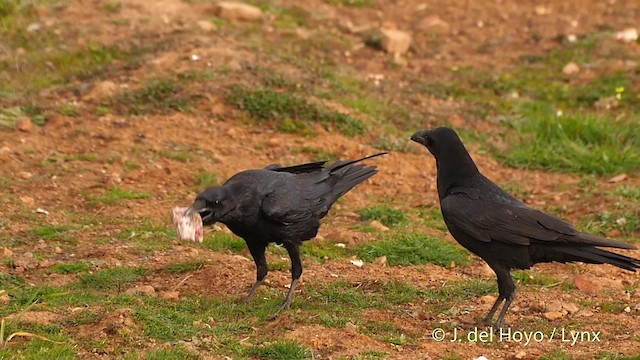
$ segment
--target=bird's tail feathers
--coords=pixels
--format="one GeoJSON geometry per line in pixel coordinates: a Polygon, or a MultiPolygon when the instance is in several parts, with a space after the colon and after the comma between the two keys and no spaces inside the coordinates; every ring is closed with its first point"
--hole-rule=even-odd
{"type": "Polygon", "coordinates": [[[328,169],[332,172],[334,172],[353,164],[369,159],[380,156],[388,154],[387,152],[382,152],[376,154],[367,156],[360,159],[354,160],[347,160],[337,161],[331,165],[328,169]]]}
{"type": "Polygon", "coordinates": [[[600,264],[607,263],[623,269],[635,272],[640,266],[640,260],[598,248],[590,246],[577,247],[573,246],[564,246],[559,250],[568,256],[567,260],[572,261],[579,261],[587,263],[600,264]]]}

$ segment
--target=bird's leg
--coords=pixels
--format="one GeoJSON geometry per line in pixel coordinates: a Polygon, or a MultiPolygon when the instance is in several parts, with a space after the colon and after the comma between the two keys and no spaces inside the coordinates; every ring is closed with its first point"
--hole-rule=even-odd
{"type": "Polygon", "coordinates": [[[505,299],[505,303],[501,311],[495,324],[495,328],[497,329],[501,328],[503,320],[509,308],[515,297],[515,285],[511,277],[509,269],[502,268],[494,269],[497,276],[499,292],[499,298],[505,299]]]}
{"type": "Polygon", "coordinates": [[[502,327],[502,323],[505,316],[509,308],[515,297],[515,292],[514,290],[506,299],[505,304],[502,309],[499,315],[495,325],[496,328],[499,329],[502,327]]]}
{"type": "Polygon", "coordinates": [[[297,284],[302,273],[302,266],[299,251],[299,245],[287,242],[285,242],[284,246],[288,252],[291,260],[291,271],[292,281],[289,290],[285,299],[281,305],[281,309],[288,309],[292,302],[295,288],[297,284]]]}
{"type": "Polygon", "coordinates": [[[492,325],[492,321],[495,314],[497,310],[502,303],[504,299],[500,296],[498,296],[498,297],[489,311],[485,317],[481,322],[482,324],[487,325],[492,325]]]}
{"type": "Polygon", "coordinates": [[[263,244],[258,244],[252,243],[250,244],[247,242],[248,247],[256,265],[257,273],[256,277],[256,281],[251,288],[248,294],[244,300],[245,303],[251,301],[255,296],[256,290],[262,283],[268,272],[267,264],[265,254],[266,246],[263,244]]]}

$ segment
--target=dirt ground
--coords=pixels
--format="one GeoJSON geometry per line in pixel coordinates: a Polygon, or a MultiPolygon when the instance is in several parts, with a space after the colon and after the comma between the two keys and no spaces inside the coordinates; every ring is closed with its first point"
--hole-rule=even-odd
{"type": "MultiPolygon", "coordinates": [[[[148,257],[114,241],[98,242],[100,238],[111,239],[129,223],[139,224],[149,219],[168,223],[171,206],[188,204],[195,196],[194,176],[199,169],[216,173],[221,181],[239,171],[275,163],[291,164],[312,159],[311,155],[296,150],[303,146],[320,148],[346,159],[378,152],[371,145],[372,134],[349,137],[317,128],[318,136],[308,137],[275,131],[271,127],[247,122],[236,110],[222,102],[224,86],[247,79],[248,63],[266,67],[272,59],[260,52],[278,53],[295,31],[275,28],[270,17],[258,22],[230,22],[210,31],[199,26],[197,21],[215,18],[211,2],[170,0],[153,1],[123,0],[118,13],[103,12],[104,1],[73,0],[39,10],[42,22],[73,44],[155,44],[155,50],[141,57],[133,69],[117,62],[89,84],[76,79],[76,90],[43,91],[27,95],[31,99],[50,104],[74,103],[79,116],[63,116],[29,132],[0,131],[0,173],[11,180],[3,189],[0,204],[0,219],[9,219],[11,226],[1,230],[12,238],[19,238],[36,224],[60,225],[74,223],[74,213],[88,213],[104,219],[120,219],[123,223],[106,222],[96,230],[74,232],[78,242],[56,253],[45,243],[12,243],[8,248],[16,259],[40,250],[51,254],[51,263],[100,257],[106,267],[144,265],[156,270],[178,260],[207,259],[207,264],[181,283],[184,276],[153,274],[137,285],[152,285],[158,292],[179,288],[182,297],[192,293],[215,297],[225,293],[241,297],[254,277],[254,264],[246,258],[198,248],[176,242],[148,257]],[[95,107],[113,93],[101,91],[97,84],[108,80],[116,85],[113,94],[140,87],[146,79],[198,70],[229,68],[225,76],[189,92],[198,92],[196,111],[137,115],[95,114],[95,107]],[[88,206],[90,199],[114,186],[152,194],[148,199],[125,201],[109,206],[88,206]],[[160,154],[178,149],[190,157],[186,163],[160,154]],[[249,28],[262,34],[256,38],[239,30],[249,28]],[[97,160],[82,160],[78,155],[93,155],[97,160]],[[137,162],[139,167],[126,166],[127,162],[137,162]]],[[[332,60],[364,79],[371,74],[384,74],[384,82],[400,84],[414,77],[446,78],[446,68],[509,69],[522,55],[543,54],[557,46],[557,37],[585,34],[605,26],[617,29],[637,24],[640,6],[637,1],[442,1],[377,1],[375,6],[352,8],[317,0],[298,1],[274,1],[274,6],[297,6],[312,13],[313,27],[305,30],[313,37],[323,33],[340,34],[357,43],[349,55],[335,53],[332,60]],[[382,25],[413,32],[413,46],[406,65],[393,65],[391,55],[358,44],[348,27],[382,25]],[[418,22],[431,14],[447,22],[448,28],[437,36],[437,45],[419,29],[418,22]]],[[[491,298],[474,298],[457,305],[458,310],[443,314],[427,313],[420,303],[406,305],[401,313],[367,309],[367,318],[393,323],[408,332],[425,334],[415,344],[393,345],[354,330],[293,323],[290,316],[281,316],[269,326],[287,330],[283,338],[297,340],[311,348],[318,359],[354,356],[373,349],[385,351],[388,359],[438,359],[453,353],[465,358],[535,358],[560,349],[576,358],[591,358],[604,352],[630,355],[640,353],[640,295],[637,275],[609,266],[543,264],[535,267],[535,274],[550,274],[570,285],[579,274],[598,287],[593,291],[557,286],[520,286],[516,301],[506,320],[514,331],[543,331],[544,341],[495,340],[491,343],[449,341],[454,327],[467,331],[491,306],[491,298]],[[579,305],[579,310],[555,320],[545,320],[543,315],[554,300],[583,304],[586,298],[595,305],[579,305]],[[567,328],[601,333],[597,342],[586,339],[574,343],[549,338],[552,331],[567,328]],[[609,312],[596,305],[605,302],[624,303],[623,311],[609,312]],[[447,330],[446,341],[433,340],[433,330],[439,327],[447,330]]],[[[350,192],[329,216],[319,235],[325,238],[344,235],[356,220],[346,215],[371,203],[371,199],[385,199],[393,207],[437,206],[434,160],[424,149],[411,145],[408,152],[393,152],[375,161],[380,171],[377,176],[350,192]]],[[[563,217],[571,221],[612,208],[615,200],[581,196],[580,177],[575,175],[505,167],[490,156],[470,146],[482,172],[498,183],[519,182],[529,195],[525,200],[538,208],[553,206],[563,208],[563,217]]],[[[370,263],[359,269],[344,260],[306,263],[298,301],[303,303],[305,283],[333,283],[338,277],[351,283],[402,281],[421,289],[435,289],[450,281],[482,277],[493,280],[477,257],[470,265],[447,268],[431,265],[388,267],[370,263]]],[[[419,127],[429,127],[463,115],[457,102],[425,96],[420,104],[402,104],[427,109],[428,116],[419,127]]],[[[28,283],[63,285],[77,280],[73,275],[50,274],[45,267],[26,267],[20,273],[28,283]]],[[[283,290],[289,279],[288,271],[271,271],[268,286],[283,290]]],[[[493,125],[466,119],[460,125],[480,133],[493,125]]],[[[613,190],[619,183],[609,183],[605,177],[596,179],[602,191],[613,190]]],[[[630,174],[623,184],[640,187],[637,174],[630,174]]],[[[0,270],[15,274],[5,261],[0,270]]],[[[450,236],[436,230],[428,231],[451,240],[450,236]]],[[[82,357],[109,358],[83,352],[82,357]]],[[[640,257],[640,251],[628,251],[628,255],[640,257]]],[[[109,314],[126,320],[127,314],[109,314]]]]}

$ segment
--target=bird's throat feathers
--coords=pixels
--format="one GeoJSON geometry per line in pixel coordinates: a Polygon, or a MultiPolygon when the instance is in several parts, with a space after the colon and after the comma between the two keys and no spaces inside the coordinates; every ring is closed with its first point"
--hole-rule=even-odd
{"type": "Polygon", "coordinates": [[[441,153],[436,159],[437,173],[437,187],[440,200],[447,196],[453,188],[469,186],[473,181],[474,178],[480,175],[479,170],[463,145],[461,149],[449,149],[452,150],[441,153]]]}

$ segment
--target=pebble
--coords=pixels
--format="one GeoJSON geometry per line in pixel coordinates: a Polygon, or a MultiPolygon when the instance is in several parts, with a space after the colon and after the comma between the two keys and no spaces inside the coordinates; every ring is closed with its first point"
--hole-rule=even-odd
{"type": "Polygon", "coordinates": [[[113,96],[117,93],[119,88],[117,84],[108,80],[107,80],[96,83],[93,87],[84,97],[87,100],[98,100],[109,97],[113,96]]]}
{"type": "Polygon", "coordinates": [[[382,266],[386,266],[387,264],[387,258],[386,256],[382,256],[375,259],[374,263],[382,266]]]}
{"type": "Polygon", "coordinates": [[[638,31],[636,28],[626,28],[616,33],[615,33],[614,37],[616,38],[614,39],[624,42],[632,42],[637,41],[639,36],[638,31]]]}
{"type": "Polygon", "coordinates": [[[24,132],[30,132],[34,129],[34,125],[31,119],[27,117],[20,117],[17,121],[15,126],[17,130],[24,132]]]}
{"type": "Polygon", "coordinates": [[[26,196],[22,196],[24,197],[20,197],[21,202],[25,205],[25,206],[30,207],[34,206],[35,202],[35,201],[32,197],[26,196]]]}
{"type": "Polygon", "coordinates": [[[359,268],[363,267],[364,263],[362,260],[352,260],[354,259],[350,260],[350,263],[354,265],[359,268]]]}
{"type": "Polygon", "coordinates": [[[150,285],[140,285],[142,286],[137,286],[126,291],[125,290],[125,294],[132,294],[130,295],[137,294],[142,294],[153,297],[156,296],[156,292],[154,287],[150,285]]]}
{"type": "Polygon", "coordinates": [[[162,299],[166,300],[170,300],[174,301],[179,300],[179,291],[168,291],[166,292],[162,292],[160,295],[162,299]]]}
{"type": "Polygon", "coordinates": [[[625,173],[621,173],[608,179],[607,182],[611,183],[615,183],[623,181],[627,179],[628,177],[629,176],[625,173]]]}
{"type": "Polygon", "coordinates": [[[354,332],[357,331],[357,326],[351,322],[347,322],[344,327],[345,329],[345,330],[354,332]]]}
{"type": "Polygon", "coordinates": [[[33,174],[29,172],[23,171],[18,173],[19,176],[24,179],[28,179],[32,178],[33,174]]]}
{"type": "Polygon", "coordinates": [[[53,129],[58,128],[64,125],[65,125],[65,120],[62,116],[55,114],[52,115],[47,117],[47,118],[44,124],[44,128],[47,129],[53,129]]]}
{"type": "Polygon", "coordinates": [[[484,303],[485,304],[492,304],[496,302],[497,297],[493,295],[485,295],[479,298],[480,302],[484,303]]]}
{"type": "Polygon", "coordinates": [[[250,5],[238,2],[227,1],[217,2],[215,11],[218,16],[225,19],[232,20],[237,20],[254,21],[261,20],[263,16],[263,12],[257,7],[250,5]]]}
{"type": "Polygon", "coordinates": [[[563,302],[562,304],[562,308],[571,314],[577,313],[579,310],[578,306],[577,305],[573,303],[569,303],[563,302]]]}
{"type": "Polygon", "coordinates": [[[383,225],[380,221],[376,220],[374,220],[370,222],[369,225],[370,226],[379,231],[385,232],[390,230],[387,226],[383,225]]]}
{"type": "Polygon", "coordinates": [[[62,254],[63,252],[63,250],[59,247],[55,247],[54,249],[54,253],[58,254],[62,254]]]}
{"type": "Polygon", "coordinates": [[[5,247],[2,252],[4,257],[11,257],[13,255],[13,251],[5,247]]]}
{"type": "Polygon", "coordinates": [[[8,303],[11,299],[7,292],[2,292],[0,295],[0,303],[4,303],[4,304],[8,303]]]}
{"type": "Polygon", "coordinates": [[[563,317],[563,315],[561,312],[557,311],[552,311],[550,312],[546,312],[545,311],[544,316],[546,319],[551,321],[559,319],[563,317]]]}
{"type": "Polygon", "coordinates": [[[527,355],[527,354],[524,350],[519,352],[515,355],[516,360],[517,359],[524,359],[527,355]]]}
{"type": "Polygon", "coordinates": [[[438,34],[448,34],[450,31],[450,24],[440,18],[436,15],[432,15],[425,18],[420,21],[419,22],[416,27],[420,30],[426,32],[438,34]]]}
{"type": "Polygon", "coordinates": [[[390,29],[381,29],[380,31],[382,36],[381,45],[382,49],[389,53],[393,54],[397,54],[401,55],[406,53],[411,46],[412,39],[410,34],[406,32],[400,30],[390,29]]]}
{"type": "Polygon", "coordinates": [[[561,312],[562,308],[563,308],[562,303],[558,300],[554,300],[547,304],[546,309],[547,312],[561,312]]]}
{"type": "Polygon", "coordinates": [[[577,73],[580,71],[580,67],[575,63],[573,62],[569,62],[571,63],[568,63],[563,67],[562,72],[566,75],[572,75],[577,73]]]}
{"type": "Polygon", "coordinates": [[[200,20],[195,24],[203,31],[208,32],[212,32],[217,30],[217,26],[210,21],[206,20],[200,20]]]}

